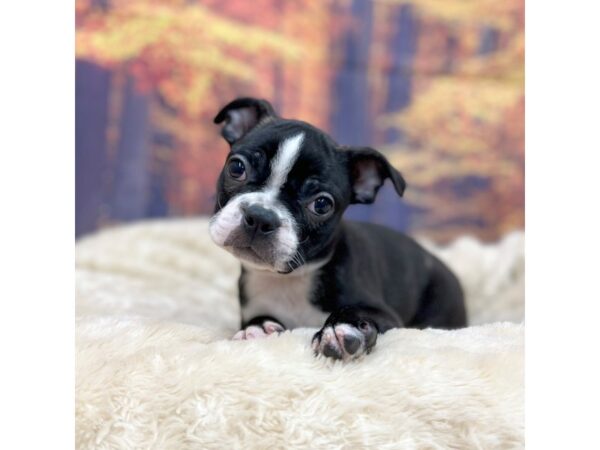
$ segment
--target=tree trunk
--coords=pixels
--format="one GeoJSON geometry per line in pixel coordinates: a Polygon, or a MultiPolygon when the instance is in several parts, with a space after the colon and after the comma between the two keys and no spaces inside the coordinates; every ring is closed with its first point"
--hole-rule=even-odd
{"type": "MultiPolygon", "coordinates": [[[[394,11],[394,31],[391,37],[388,50],[391,55],[391,66],[388,76],[388,93],[385,106],[385,113],[396,113],[407,107],[412,99],[413,62],[417,49],[418,24],[413,11],[414,7],[410,4],[403,4],[394,11]]],[[[373,209],[370,220],[400,231],[408,231],[413,210],[410,205],[400,199],[391,185],[387,182],[379,193],[377,202],[373,205],[373,209]]],[[[385,143],[403,144],[404,138],[401,130],[395,128],[386,130],[385,143]]],[[[411,174],[406,174],[409,179],[411,174]]]]}
{"type": "Polygon", "coordinates": [[[76,81],[75,85],[76,93],[75,105],[76,113],[75,147],[76,155],[75,192],[76,214],[76,237],[92,231],[97,228],[102,218],[101,214],[106,208],[106,184],[108,165],[106,149],[106,131],[108,116],[108,97],[111,77],[110,72],[91,63],[83,61],[76,61],[76,81]]]}
{"type": "Polygon", "coordinates": [[[372,117],[369,105],[368,74],[368,62],[372,31],[372,7],[371,2],[363,0],[353,0],[351,8],[352,16],[356,26],[352,28],[341,36],[337,51],[341,56],[341,63],[333,80],[332,98],[331,129],[333,137],[342,144],[351,145],[367,145],[371,139],[372,117]]]}
{"type": "MultiPolygon", "coordinates": [[[[368,73],[369,50],[372,39],[373,16],[371,2],[363,0],[352,0],[351,11],[354,26],[340,36],[339,42],[335,44],[334,53],[340,56],[340,64],[333,78],[331,105],[331,129],[332,135],[341,145],[367,145],[372,137],[372,116],[369,104],[368,73]]],[[[350,206],[344,217],[354,220],[369,221],[372,212],[371,208],[360,205],[350,206]]]]}
{"type": "Polygon", "coordinates": [[[119,126],[119,138],[114,169],[114,178],[111,207],[111,217],[119,221],[129,221],[144,218],[146,211],[147,194],[149,182],[148,177],[149,167],[149,132],[148,107],[149,101],[147,95],[136,92],[133,79],[128,75],[124,88],[123,103],[119,126]]]}

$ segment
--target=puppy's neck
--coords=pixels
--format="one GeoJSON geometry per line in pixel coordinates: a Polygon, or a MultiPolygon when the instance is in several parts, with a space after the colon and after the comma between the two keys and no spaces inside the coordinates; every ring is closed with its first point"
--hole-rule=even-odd
{"type": "Polygon", "coordinates": [[[332,255],[330,254],[324,258],[314,261],[312,261],[297,268],[289,273],[281,273],[255,265],[246,261],[241,261],[242,269],[248,273],[258,277],[271,277],[279,279],[292,279],[298,277],[305,277],[314,275],[319,269],[329,262],[332,255]]]}

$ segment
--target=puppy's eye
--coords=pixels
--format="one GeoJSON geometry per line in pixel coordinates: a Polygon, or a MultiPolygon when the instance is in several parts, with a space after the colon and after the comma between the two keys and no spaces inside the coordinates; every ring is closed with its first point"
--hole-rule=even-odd
{"type": "Polygon", "coordinates": [[[359,323],[359,328],[363,331],[367,331],[369,329],[369,325],[367,321],[361,320],[359,323]]]}
{"type": "Polygon", "coordinates": [[[315,214],[320,216],[325,215],[330,212],[333,208],[334,204],[333,198],[328,194],[321,194],[313,201],[308,205],[309,210],[315,214]]]}
{"type": "Polygon", "coordinates": [[[246,171],[245,164],[238,158],[231,158],[228,164],[228,172],[231,177],[239,181],[242,181],[246,179],[246,171]]]}

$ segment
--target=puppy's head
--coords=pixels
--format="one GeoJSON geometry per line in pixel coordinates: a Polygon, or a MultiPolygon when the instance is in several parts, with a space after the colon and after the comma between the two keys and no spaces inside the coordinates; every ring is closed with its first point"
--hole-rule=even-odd
{"type": "Polygon", "coordinates": [[[223,124],[222,135],[232,147],[217,183],[217,198],[215,213],[210,222],[210,234],[215,243],[237,256],[246,266],[283,273],[291,272],[307,263],[316,262],[328,256],[335,242],[337,228],[344,211],[350,203],[372,203],[386,178],[391,180],[400,197],[405,190],[405,182],[400,173],[392,167],[383,155],[371,148],[340,147],[325,133],[304,122],[279,118],[267,101],[248,98],[241,98],[229,103],[215,116],[214,123],[223,124]]]}

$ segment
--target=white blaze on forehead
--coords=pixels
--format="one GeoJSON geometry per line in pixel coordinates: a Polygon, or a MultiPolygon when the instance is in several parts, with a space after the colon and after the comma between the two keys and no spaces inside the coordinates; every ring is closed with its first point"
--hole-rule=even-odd
{"type": "Polygon", "coordinates": [[[267,182],[266,189],[267,191],[276,192],[285,184],[287,177],[299,155],[302,143],[304,139],[304,133],[300,133],[292,137],[288,138],[280,144],[277,153],[271,162],[271,173],[267,182]]]}

